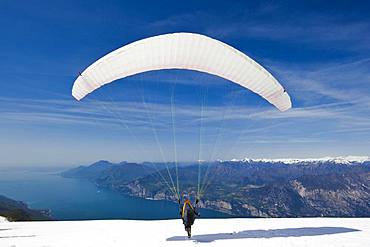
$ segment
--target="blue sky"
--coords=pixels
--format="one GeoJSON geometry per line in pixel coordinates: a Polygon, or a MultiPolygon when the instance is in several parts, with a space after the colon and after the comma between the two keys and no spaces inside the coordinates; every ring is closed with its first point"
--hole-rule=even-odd
{"type": "Polygon", "coordinates": [[[1,0],[0,5],[1,48],[0,71],[0,148],[1,165],[56,165],[88,163],[99,159],[140,161],[185,160],[206,160],[248,157],[256,158],[313,157],[344,155],[370,155],[370,5],[368,1],[338,1],[327,3],[320,1],[258,1],[246,3],[246,1],[14,1],[1,0]],[[99,90],[81,102],[76,102],[71,95],[71,89],[76,76],[95,60],[109,52],[133,41],[155,35],[181,31],[201,33],[223,41],[242,51],[266,67],[284,86],[292,97],[293,109],[282,114],[259,97],[223,79],[196,72],[174,70],[146,73],[117,81],[99,90]]]}

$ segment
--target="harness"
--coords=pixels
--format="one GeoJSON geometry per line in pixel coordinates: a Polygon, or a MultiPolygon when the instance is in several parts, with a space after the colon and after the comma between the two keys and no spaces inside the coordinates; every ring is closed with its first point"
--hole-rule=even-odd
{"type": "Polygon", "coordinates": [[[182,210],[182,218],[184,218],[184,213],[187,203],[194,212],[194,209],[190,201],[188,200],[187,199],[184,203],[182,210]]]}

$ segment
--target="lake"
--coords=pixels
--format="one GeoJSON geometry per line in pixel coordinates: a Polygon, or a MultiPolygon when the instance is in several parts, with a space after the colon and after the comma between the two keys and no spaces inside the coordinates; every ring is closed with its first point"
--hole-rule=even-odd
{"type": "MultiPolygon", "coordinates": [[[[108,190],[98,188],[91,182],[84,180],[61,177],[58,173],[62,171],[61,169],[57,170],[37,169],[36,168],[18,169],[0,169],[0,194],[15,200],[26,202],[31,209],[50,209],[53,218],[59,220],[105,219],[162,219],[179,218],[179,212],[178,205],[173,202],[148,200],[124,195],[108,190]]],[[[216,211],[201,209],[200,211],[202,218],[222,218],[229,216],[216,211]]]]}

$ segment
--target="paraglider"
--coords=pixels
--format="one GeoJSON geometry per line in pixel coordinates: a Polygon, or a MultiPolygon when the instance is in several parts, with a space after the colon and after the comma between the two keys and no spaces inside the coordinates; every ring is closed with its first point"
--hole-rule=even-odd
{"type": "Polygon", "coordinates": [[[124,46],[106,55],[95,62],[82,72],[73,84],[72,95],[78,100],[80,100],[90,93],[102,86],[118,79],[148,71],[168,69],[183,69],[199,71],[219,76],[238,84],[258,94],[276,107],[281,111],[285,111],[291,108],[291,104],[290,97],[278,81],[264,68],[246,55],[232,47],[222,42],[203,35],[191,33],[175,33],[156,36],[137,41],[124,46]]]}
{"type": "Polygon", "coordinates": [[[198,203],[199,203],[199,199],[197,198],[195,202],[195,206],[194,207],[190,200],[187,196],[184,197],[184,201],[185,202],[181,203],[180,198],[178,201],[180,209],[180,215],[183,222],[184,226],[189,238],[191,237],[191,227],[194,223],[195,219],[198,215],[198,218],[200,215],[197,209],[198,203]]]}
{"type": "MultiPolygon", "coordinates": [[[[84,70],[74,82],[72,92],[73,97],[80,100],[97,89],[116,80],[148,71],[172,69],[180,69],[197,71],[215,75],[230,81],[250,90],[265,99],[281,111],[286,111],[292,107],[290,97],[281,84],[264,68],[245,54],[222,42],[204,35],[192,33],[173,33],[155,36],[131,43],[111,52],[99,59],[84,70]]],[[[181,208],[180,214],[189,237],[191,236],[191,226],[194,222],[196,216],[199,215],[197,209],[191,204],[190,200],[185,200],[182,205],[180,201],[178,179],[176,179],[177,183],[176,187],[170,188],[177,198],[181,208]]],[[[199,183],[198,185],[198,193],[196,203],[196,207],[199,201],[199,183]]]]}

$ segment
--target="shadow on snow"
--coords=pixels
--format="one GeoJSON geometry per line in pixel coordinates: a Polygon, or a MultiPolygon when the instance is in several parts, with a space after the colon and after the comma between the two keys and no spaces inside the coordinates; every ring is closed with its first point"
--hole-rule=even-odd
{"type": "Polygon", "coordinates": [[[317,236],[333,234],[353,232],[359,231],[361,230],[356,229],[340,227],[305,227],[301,228],[292,228],[280,229],[258,230],[247,230],[238,232],[230,233],[205,234],[203,235],[194,235],[190,240],[186,237],[182,236],[174,236],[166,239],[168,241],[184,241],[191,240],[204,243],[211,242],[218,240],[238,239],[257,238],[264,238],[287,237],[317,236]]]}
{"type": "Polygon", "coordinates": [[[21,238],[30,237],[34,237],[37,235],[23,235],[19,236],[0,236],[0,240],[2,238],[21,238]]]}

